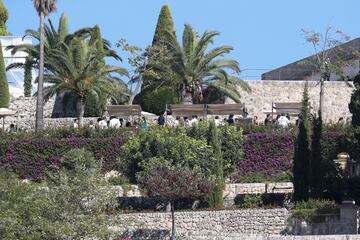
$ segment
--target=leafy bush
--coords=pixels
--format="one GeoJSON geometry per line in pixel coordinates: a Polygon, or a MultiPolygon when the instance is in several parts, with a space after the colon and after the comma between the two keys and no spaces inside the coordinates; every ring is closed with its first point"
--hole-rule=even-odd
{"type": "Polygon", "coordinates": [[[110,176],[112,177],[108,178],[108,182],[112,185],[117,186],[128,185],[130,184],[128,178],[127,178],[124,176],[110,176]]]}
{"type": "Polygon", "coordinates": [[[335,204],[336,203],[331,201],[325,200],[309,199],[311,200],[297,202],[292,210],[293,216],[295,216],[308,222],[320,222],[328,215],[339,215],[339,207],[335,204]]]}
{"type": "MultiPolygon", "coordinates": [[[[225,177],[230,176],[235,171],[236,167],[242,160],[244,156],[243,149],[244,141],[244,137],[242,133],[242,129],[234,126],[226,126],[222,127],[218,127],[218,134],[219,140],[221,144],[221,149],[223,161],[223,168],[225,177]]],[[[193,138],[204,140],[208,140],[208,130],[209,122],[204,121],[191,127],[191,128],[187,129],[187,135],[193,138]]]]}
{"type": "Polygon", "coordinates": [[[137,98],[138,98],[142,109],[145,111],[156,114],[160,114],[166,110],[166,104],[174,104],[179,103],[179,99],[176,94],[172,89],[164,88],[160,88],[160,89],[153,91],[155,90],[147,90],[143,92],[140,93],[137,98]]]}
{"type": "Polygon", "coordinates": [[[260,194],[257,194],[253,195],[245,195],[245,196],[241,205],[239,206],[242,208],[259,208],[263,206],[262,195],[260,194]]]}
{"type": "Polygon", "coordinates": [[[284,173],[291,170],[293,153],[294,147],[294,141],[292,136],[288,134],[278,133],[261,133],[257,134],[251,134],[247,135],[245,139],[244,150],[244,159],[238,163],[237,168],[239,178],[245,176],[251,173],[255,173],[262,174],[269,176],[276,176],[284,173]]]}
{"type": "Polygon", "coordinates": [[[199,168],[201,172],[207,176],[211,174],[213,161],[211,160],[213,156],[213,151],[205,140],[197,140],[187,136],[183,129],[153,127],[150,131],[143,132],[131,138],[121,149],[121,162],[123,165],[127,175],[131,181],[135,181],[135,173],[146,170],[159,165],[166,167],[172,166],[187,167],[191,169],[199,168]]]}
{"type": "Polygon", "coordinates": [[[258,183],[271,182],[269,183],[278,182],[291,182],[292,180],[292,175],[291,171],[287,171],[287,172],[277,175],[273,176],[265,175],[267,174],[257,173],[256,172],[254,173],[247,174],[244,176],[236,176],[238,175],[233,176],[233,180],[240,183],[258,183]]]}
{"type": "Polygon", "coordinates": [[[121,151],[121,147],[125,141],[125,139],[121,137],[117,138],[83,138],[69,137],[69,138],[60,139],[52,138],[39,138],[20,140],[20,139],[8,141],[0,141],[0,168],[13,170],[15,172],[22,178],[37,180],[44,179],[47,175],[47,173],[57,171],[61,168],[62,164],[60,160],[66,152],[72,149],[84,148],[92,153],[98,161],[103,162],[103,171],[117,170],[121,170],[117,159],[120,155],[121,151]]]}
{"type": "Polygon", "coordinates": [[[0,175],[0,233],[3,239],[108,239],[115,236],[108,228],[108,219],[104,213],[111,207],[115,206],[115,193],[110,190],[101,173],[101,164],[89,153],[83,150],[76,149],[65,154],[62,160],[64,167],[59,172],[52,174],[46,186],[39,186],[33,183],[23,183],[13,176],[4,175],[0,175]]]}

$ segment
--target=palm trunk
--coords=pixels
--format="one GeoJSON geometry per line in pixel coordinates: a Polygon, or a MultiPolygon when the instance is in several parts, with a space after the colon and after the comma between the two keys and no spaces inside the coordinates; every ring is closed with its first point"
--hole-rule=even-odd
{"type": "Polygon", "coordinates": [[[78,118],[79,127],[82,127],[83,125],[83,119],[85,108],[84,99],[79,97],[77,100],[76,106],[77,110],[78,118]]]}
{"type": "Polygon", "coordinates": [[[39,67],[38,88],[37,93],[36,114],[36,118],[35,131],[37,132],[41,131],[44,127],[43,116],[43,108],[44,104],[43,97],[43,88],[44,68],[44,43],[45,39],[44,30],[44,19],[45,17],[43,12],[41,12],[40,15],[40,52],[39,67]]]}
{"type": "Polygon", "coordinates": [[[172,200],[171,203],[171,209],[172,223],[172,227],[171,240],[175,240],[175,219],[174,206],[175,208],[174,204],[174,200],[172,200]]]}

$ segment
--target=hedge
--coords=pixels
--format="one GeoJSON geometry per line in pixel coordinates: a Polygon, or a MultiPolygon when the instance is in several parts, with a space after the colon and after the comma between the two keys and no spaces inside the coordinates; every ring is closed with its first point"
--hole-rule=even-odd
{"type": "MultiPolygon", "coordinates": [[[[66,131],[62,131],[61,134],[49,134],[49,136],[33,137],[18,135],[14,135],[10,138],[0,139],[0,168],[12,169],[23,178],[39,180],[45,178],[47,171],[52,171],[58,169],[61,165],[60,161],[63,154],[73,148],[84,148],[92,152],[97,159],[103,161],[103,170],[107,171],[120,168],[118,158],[121,153],[121,147],[132,133],[123,133],[109,131],[107,137],[93,133],[78,132],[77,136],[72,136],[66,131]],[[67,136],[65,139],[61,136],[67,136]]],[[[283,173],[291,171],[294,145],[295,134],[283,132],[270,132],[266,133],[253,133],[245,135],[244,144],[244,155],[243,159],[238,161],[236,167],[236,175],[233,179],[240,179],[245,176],[254,173],[272,177],[281,175],[283,173]]],[[[322,144],[324,159],[331,161],[336,158],[337,154],[342,151],[347,151],[346,139],[343,132],[336,130],[324,131],[322,144]]]]}
{"type": "Polygon", "coordinates": [[[103,170],[107,171],[120,168],[119,167],[117,159],[120,154],[120,146],[122,146],[125,141],[125,139],[121,137],[103,138],[82,138],[70,137],[65,139],[45,138],[39,138],[24,140],[19,140],[8,142],[7,141],[0,143],[0,168],[10,169],[17,173],[22,178],[37,180],[44,179],[49,171],[55,171],[61,167],[61,159],[64,154],[71,149],[76,148],[84,148],[93,153],[96,159],[103,161],[103,170]]]}

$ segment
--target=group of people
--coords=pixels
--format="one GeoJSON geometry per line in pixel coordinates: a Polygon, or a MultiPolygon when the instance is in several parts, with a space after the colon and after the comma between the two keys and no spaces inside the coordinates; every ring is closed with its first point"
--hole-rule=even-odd
{"type": "MultiPolygon", "coordinates": [[[[98,118],[96,123],[92,120],[90,120],[88,127],[92,129],[105,129],[112,128],[117,129],[126,127],[130,128],[131,127],[146,129],[148,124],[147,123],[146,118],[143,116],[139,118],[139,121],[135,121],[131,122],[130,120],[126,120],[126,121],[122,118],[120,118],[120,119],[115,116],[111,116],[110,118],[102,117],[103,118],[98,118]]],[[[79,119],[75,119],[73,125],[74,129],[79,127],[78,120],[79,119]]]]}
{"type": "MultiPolygon", "coordinates": [[[[287,128],[290,124],[290,116],[289,114],[281,113],[281,114],[276,116],[276,120],[275,118],[274,120],[271,114],[267,114],[266,119],[265,117],[264,124],[266,125],[270,125],[274,124],[282,128],[287,128]]],[[[300,115],[299,115],[297,120],[296,121],[296,125],[298,125],[300,121],[300,115]]]]}
{"type": "MultiPolygon", "coordinates": [[[[164,125],[175,127],[182,126],[187,127],[191,127],[196,124],[203,121],[203,118],[200,118],[196,115],[194,115],[190,118],[186,116],[183,117],[177,116],[174,118],[171,113],[172,112],[168,112],[165,117],[163,113],[157,118],[157,122],[159,126],[166,126],[164,125]]],[[[230,114],[228,118],[224,118],[222,121],[219,116],[215,116],[214,121],[216,126],[230,125],[234,125],[235,123],[234,114],[230,114]]]]}

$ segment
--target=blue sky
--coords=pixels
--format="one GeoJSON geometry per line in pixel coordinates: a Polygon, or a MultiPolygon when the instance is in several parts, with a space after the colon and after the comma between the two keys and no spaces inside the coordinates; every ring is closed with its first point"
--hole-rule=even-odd
{"type": "MultiPolygon", "coordinates": [[[[70,31],[84,27],[99,24],[102,30],[103,37],[115,44],[118,39],[125,38],[130,44],[146,47],[152,40],[158,15],[162,5],[166,3],[170,5],[173,16],[178,37],[182,34],[184,23],[188,23],[201,33],[207,30],[216,30],[221,32],[221,36],[216,39],[215,45],[225,44],[234,46],[234,50],[230,56],[238,61],[243,70],[242,77],[250,79],[258,79],[261,71],[251,71],[245,69],[273,69],[312,54],[312,49],[304,40],[301,29],[313,30],[321,32],[329,25],[341,30],[353,38],[360,37],[360,28],[358,14],[360,7],[360,0],[205,0],[101,0],[58,0],[58,11],[49,17],[56,22],[63,11],[69,18],[70,31]]],[[[38,25],[38,18],[33,8],[31,0],[3,0],[10,13],[8,24],[8,30],[14,35],[23,35],[25,29],[35,29],[38,25]]]]}

